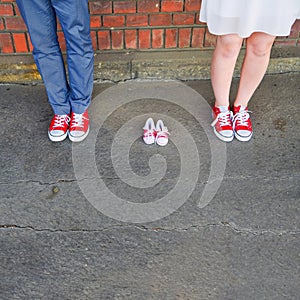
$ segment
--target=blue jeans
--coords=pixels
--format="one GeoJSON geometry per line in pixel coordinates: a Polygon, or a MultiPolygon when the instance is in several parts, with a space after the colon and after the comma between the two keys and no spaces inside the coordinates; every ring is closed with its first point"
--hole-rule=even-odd
{"type": "Polygon", "coordinates": [[[90,21],[88,9],[88,0],[16,0],[20,11],[25,23],[26,23],[33,47],[33,55],[35,62],[44,82],[50,104],[53,109],[54,113],[59,115],[68,114],[72,111],[79,114],[83,113],[90,104],[93,86],[93,69],[94,63],[92,42],[90,35],[90,21]],[[56,18],[59,19],[66,41],[67,55],[68,77],[67,77],[62,54],[58,43],[56,18]]]}

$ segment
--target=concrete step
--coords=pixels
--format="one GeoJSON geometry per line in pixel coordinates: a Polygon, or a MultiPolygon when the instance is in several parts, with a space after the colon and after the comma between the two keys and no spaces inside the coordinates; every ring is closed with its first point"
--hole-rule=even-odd
{"type": "MultiPolygon", "coordinates": [[[[124,81],[132,79],[174,79],[185,80],[210,79],[210,66],[213,50],[183,50],[179,51],[119,52],[95,53],[95,64],[94,75],[95,81],[110,81],[115,82],[124,81]]],[[[19,83],[40,82],[41,78],[35,65],[31,54],[21,55],[0,55],[0,83],[19,83]]],[[[266,74],[277,74],[289,72],[300,72],[300,47],[274,47],[272,51],[270,63],[266,74]]],[[[245,51],[242,50],[238,59],[234,75],[235,77],[239,77],[239,72],[245,51]]]]}

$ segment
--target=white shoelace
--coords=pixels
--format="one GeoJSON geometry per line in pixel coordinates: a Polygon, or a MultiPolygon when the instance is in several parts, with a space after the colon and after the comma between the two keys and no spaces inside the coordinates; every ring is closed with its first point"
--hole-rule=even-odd
{"type": "Polygon", "coordinates": [[[247,126],[248,124],[247,122],[250,117],[249,112],[251,111],[245,110],[240,112],[239,112],[234,115],[233,120],[233,126],[235,126],[238,121],[239,123],[239,125],[243,126],[247,126]]]}
{"type": "Polygon", "coordinates": [[[157,132],[157,137],[164,135],[170,135],[170,133],[168,131],[167,127],[163,127],[162,130],[158,131],[157,132]]]}
{"type": "Polygon", "coordinates": [[[162,120],[158,120],[156,126],[155,130],[158,138],[159,136],[163,135],[167,135],[169,134],[168,129],[164,124],[162,120]]]}
{"type": "Polygon", "coordinates": [[[57,115],[54,120],[54,123],[53,128],[58,127],[60,127],[64,125],[64,123],[67,123],[68,124],[70,120],[70,117],[67,115],[57,115]]]}
{"type": "Polygon", "coordinates": [[[232,113],[231,111],[226,111],[228,112],[223,112],[219,113],[215,119],[211,124],[211,126],[215,126],[218,121],[220,122],[220,126],[222,127],[223,126],[231,125],[232,113]]]}
{"type": "Polygon", "coordinates": [[[88,119],[84,117],[83,114],[78,114],[74,113],[74,117],[72,119],[71,127],[84,127],[84,119],[86,119],[86,120],[88,119]]]}

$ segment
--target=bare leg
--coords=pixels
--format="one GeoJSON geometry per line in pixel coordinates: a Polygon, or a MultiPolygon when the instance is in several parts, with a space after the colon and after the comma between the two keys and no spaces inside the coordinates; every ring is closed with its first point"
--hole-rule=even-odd
{"type": "Polygon", "coordinates": [[[257,32],[252,34],[247,40],[246,52],[242,68],[239,86],[236,98],[234,105],[237,106],[241,105],[243,106],[247,106],[250,99],[260,83],[267,69],[269,62],[271,49],[275,38],[276,37],[265,33],[261,33],[257,32]]]}
{"type": "Polygon", "coordinates": [[[213,56],[212,60],[211,69],[211,76],[212,84],[216,101],[215,104],[217,106],[229,106],[229,96],[233,73],[237,58],[239,54],[241,46],[244,39],[235,34],[229,34],[227,35],[218,36],[217,43],[213,56]]]}

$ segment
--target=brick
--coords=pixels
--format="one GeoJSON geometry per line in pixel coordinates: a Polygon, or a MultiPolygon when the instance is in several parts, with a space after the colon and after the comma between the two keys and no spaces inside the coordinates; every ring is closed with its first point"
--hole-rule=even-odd
{"type": "Polygon", "coordinates": [[[12,34],[15,47],[15,51],[18,53],[23,52],[28,52],[28,49],[26,37],[25,33],[14,33],[12,34]]]}
{"type": "Polygon", "coordinates": [[[108,30],[104,31],[99,31],[98,34],[98,39],[99,49],[102,50],[109,50],[111,48],[110,45],[110,31],[108,30]]]}
{"type": "Polygon", "coordinates": [[[143,30],[141,28],[138,32],[138,38],[139,48],[142,49],[149,49],[151,47],[150,40],[150,35],[151,31],[147,29],[143,30]]]}
{"type": "Polygon", "coordinates": [[[186,48],[190,47],[191,33],[191,28],[180,28],[179,31],[179,40],[178,44],[179,48],[186,48]]]}
{"type": "Polygon", "coordinates": [[[204,43],[204,40],[205,28],[193,28],[192,37],[192,48],[202,48],[204,43]]]}
{"type": "Polygon", "coordinates": [[[172,16],[171,14],[167,14],[163,13],[165,14],[154,14],[150,15],[150,17],[149,22],[150,26],[166,26],[171,25],[172,21],[172,16]]]}
{"type": "Polygon", "coordinates": [[[198,0],[186,0],[185,3],[185,11],[195,11],[199,12],[200,10],[200,1],[198,0]]]}
{"type": "Polygon", "coordinates": [[[15,15],[20,16],[21,16],[18,6],[15,4],[13,4],[13,7],[15,15]]]}
{"type": "Polygon", "coordinates": [[[205,33],[205,37],[204,46],[207,47],[215,47],[216,45],[217,36],[212,34],[206,29],[205,33]]]}
{"type": "Polygon", "coordinates": [[[206,23],[204,23],[199,20],[200,14],[198,13],[196,13],[195,22],[196,25],[206,25],[206,23]]]}
{"type": "Polygon", "coordinates": [[[136,49],[137,47],[137,30],[125,30],[125,48],[128,49],[136,49]]]}
{"type": "Polygon", "coordinates": [[[102,17],[98,16],[91,15],[90,18],[90,24],[91,28],[97,28],[101,27],[101,18],[102,17]]]}
{"type": "Polygon", "coordinates": [[[125,17],[123,16],[103,16],[103,26],[106,27],[119,27],[124,26],[125,22],[125,17]]]}
{"type": "Polygon", "coordinates": [[[97,38],[96,31],[91,31],[90,36],[91,34],[92,43],[94,51],[98,50],[97,42],[97,38]]]}
{"type": "Polygon", "coordinates": [[[91,15],[96,14],[111,14],[112,12],[112,1],[107,1],[103,0],[105,1],[89,2],[89,7],[90,13],[91,15]]]}
{"type": "Polygon", "coordinates": [[[140,12],[145,12],[149,13],[154,12],[159,12],[160,7],[159,2],[161,1],[157,0],[138,0],[137,5],[137,11],[140,12]]]}
{"type": "Polygon", "coordinates": [[[26,33],[27,41],[28,39],[29,51],[32,52],[33,50],[33,45],[32,45],[29,33],[26,33]]]}
{"type": "Polygon", "coordinates": [[[161,11],[164,12],[179,12],[183,11],[183,0],[161,0],[161,11]]]}
{"type": "Polygon", "coordinates": [[[127,15],[126,18],[126,25],[129,26],[147,26],[148,24],[148,15],[144,14],[140,15],[127,15]]]}
{"type": "Polygon", "coordinates": [[[26,26],[21,17],[7,17],[6,19],[5,17],[6,29],[13,30],[27,30],[26,26]]]}
{"type": "Polygon", "coordinates": [[[165,48],[176,48],[177,46],[177,42],[178,32],[176,28],[171,28],[173,29],[166,29],[165,36],[165,48]]]}
{"type": "Polygon", "coordinates": [[[13,16],[14,14],[13,8],[12,4],[1,4],[0,2],[0,15],[3,16],[13,16]]]}
{"type": "Polygon", "coordinates": [[[296,20],[296,21],[293,25],[291,29],[291,31],[289,37],[290,38],[297,38],[299,37],[300,29],[300,20],[296,20]]]}
{"type": "Polygon", "coordinates": [[[173,24],[176,25],[190,25],[194,24],[195,18],[195,14],[193,13],[176,13],[178,14],[173,14],[173,24]]]}
{"type": "Polygon", "coordinates": [[[4,30],[4,21],[1,17],[0,20],[0,30],[4,30]]]}
{"type": "Polygon", "coordinates": [[[62,28],[59,20],[58,17],[56,21],[57,23],[57,29],[58,31],[62,31],[62,28]]]}
{"type": "Polygon", "coordinates": [[[113,31],[111,32],[112,40],[112,49],[121,50],[119,49],[124,49],[123,42],[123,31],[121,30],[115,30],[117,31],[113,31]]]}
{"type": "Polygon", "coordinates": [[[0,52],[3,53],[13,53],[14,51],[13,45],[11,37],[12,36],[8,33],[0,33],[0,52]]]}
{"type": "Polygon", "coordinates": [[[66,44],[63,32],[58,32],[57,34],[58,36],[58,40],[60,47],[62,51],[66,51],[66,44]]]}
{"type": "Polygon", "coordinates": [[[113,4],[113,12],[119,14],[135,13],[136,11],[136,1],[132,0],[130,1],[114,1],[113,4]]]}
{"type": "Polygon", "coordinates": [[[162,29],[153,29],[152,32],[152,48],[162,48],[163,46],[163,42],[164,30],[162,29]]]}
{"type": "Polygon", "coordinates": [[[278,36],[275,38],[279,40],[279,39],[283,39],[282,40],[289,38],[286,36],[278,36]]]}
{"type": "Polygon", "coordinates": [[[276,39],[274,43],[275,46],[296,46],[297,42],[297,40],[295,39],[282,39],[284,40],[278,39],[278,40],[276,39]]]}

